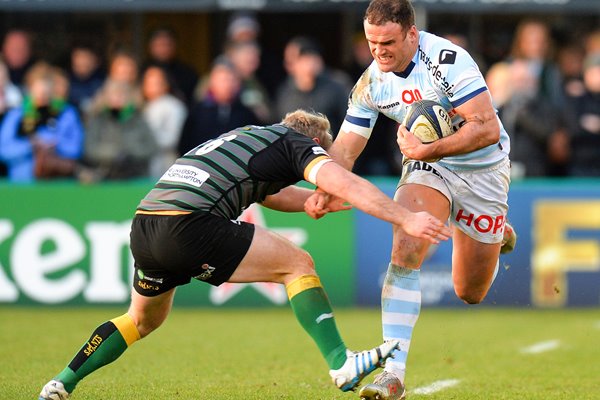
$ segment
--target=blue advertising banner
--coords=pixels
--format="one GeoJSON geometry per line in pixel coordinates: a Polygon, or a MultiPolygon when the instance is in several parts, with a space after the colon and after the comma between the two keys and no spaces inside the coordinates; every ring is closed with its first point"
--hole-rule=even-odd
{"type": "MultiPolygon", "coordinates": [[[[510,190],[508,219],[519,235],[517,247],[513,253],[501,256],[499,273],[484,303],[511,306],[557,307],[568,306],[600,306],[600,181],[592,179],[572,181],[531,180],[513,183],[510,190]]],[[[392,243],[390,226],[358,211],[356,217],[357,303],[364,306],[379,305],[382,282],[388,265],[392,243]]],[[[461,306],[462,302],[455,296],[452,283],[451,270],[452,242],[448,241],[432,248],[421,270],[422,301],[424,305],[437,306],[461,306]]],[[[395,189],[396,180],[373,180],[379,187],[392,197],[395,189]]]]}

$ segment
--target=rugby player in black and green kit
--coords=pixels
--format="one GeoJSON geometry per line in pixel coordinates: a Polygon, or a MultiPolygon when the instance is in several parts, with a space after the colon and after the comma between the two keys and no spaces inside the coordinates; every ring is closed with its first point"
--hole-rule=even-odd
{"type": "Polygon", "coordinates": [[[343,391],[353,390],[364,377],[383,363],[398,345],[395,341],[386,342],[373,349],[360,352],[350,352],[339,335],[328,299],[316,273],[313,261],[309,254],[286,239],[264,228],[235,220],[250,205],[256,202],[273,209],[289,212],[302,211],[306,200],[314,191],[293,185],[304,178],[334,197],[324,208],[333,212],[348,209],[343,200],[368,213],[397,225],[416,236],[434,243],[448,239],[451,233],[448,227],[428,213],[413,213],[395,203],[373,185],[332,162],[326,151],[332,143],[328,119],[322,115],[299,110],[287,115],[281,123],[265,127],[247,126],[228,132],[193,149],[175,162],[138,206],[132,225],[130,246],[135,260],[135,270],[131,304],[127,313],[104,323],[98,327],[64,370],[43,387],[39,399],[66,399],[85,376],[116,359],[132,344],[160,326],[170,312],[176,287],[197,279],[216,286],[226,282],[277,282],[285,285],[293,312],[301,325],[316,343],[327,363],[333,383],[343,391]]]}

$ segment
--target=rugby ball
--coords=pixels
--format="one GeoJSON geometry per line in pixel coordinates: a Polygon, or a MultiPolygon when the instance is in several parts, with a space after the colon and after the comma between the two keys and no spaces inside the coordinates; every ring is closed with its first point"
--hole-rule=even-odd
{"type": "Polygon", "coordinates": [[[402,123],[405,127],[425,144],[430,143],[453,134],[452,122],[450,117],[444,108],[437,102],[430,100],[420,100],[411,104],[408,108],[406,114],[402,123]]]}

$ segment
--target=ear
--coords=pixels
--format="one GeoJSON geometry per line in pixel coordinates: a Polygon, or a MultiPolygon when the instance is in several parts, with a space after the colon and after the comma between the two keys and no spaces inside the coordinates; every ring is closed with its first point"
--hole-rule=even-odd
{"type": "Polygon", "coordinates": [[[311,139],[316,143],[320,145],[321,143],[320,139],[318,137],[315,137],[311,139]]]}
{"type": "Polygon", "coordinates": [[[418,30],[416,26],[414,25],[412,25],[409,29],[408,33],[407,33],[411,40],[412,39],[414,41],[418,41],[418,30]]]}

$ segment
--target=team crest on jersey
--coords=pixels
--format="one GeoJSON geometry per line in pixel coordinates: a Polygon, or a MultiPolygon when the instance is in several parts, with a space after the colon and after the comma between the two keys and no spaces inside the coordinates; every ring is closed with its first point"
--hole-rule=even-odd
{"type": "Polygon", "coordinates": [[[456,51],[450,50],[448,49],[444,49],[440,51],[439,56],[439,64],[453,64],[455,63],[457,54],[456,51]]]}

